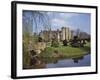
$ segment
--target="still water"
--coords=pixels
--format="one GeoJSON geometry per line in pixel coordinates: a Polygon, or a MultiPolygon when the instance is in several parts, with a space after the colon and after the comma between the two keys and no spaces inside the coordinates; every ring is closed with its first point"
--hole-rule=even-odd
{"type": "Polygon", "coordinates": [[[90,66],[91,64],[90,54],[80,57],[71,59],[67,59],[59,60],[55,63],[52,63],[46,64],[46,68],[54,68],[58,67],[56,68],[61,67],[73,67],[86,66],[90,66]]]}
{"type": "Polygon", "coordinates": [[[34,64],[31,66],[27,68],[24,69],[35,69],[48,68],[56,68],[69,67],[75,67],[86,66],[90,66],[91,64],[91,54],[86,54],[88,55],[82,55],[77,57],[71,58],[66,58],[60,59],[62,58],[58,59],[60,58],[53,58],[49,59],[51,58],[46,58],[38,59],[38,58],[34,61],[37,61],[35,63],[37,64],[34,64]]]}

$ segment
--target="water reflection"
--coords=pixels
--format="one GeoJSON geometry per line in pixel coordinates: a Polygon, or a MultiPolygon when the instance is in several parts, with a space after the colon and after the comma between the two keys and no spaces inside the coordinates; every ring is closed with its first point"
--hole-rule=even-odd
{"type": "Polygon", "coordinates": [[[69,58],[61,58],[63,59],[59,58],[61,59],[57,58],[45,58],[47,57],[43,58],[35,57],[35,58],[31,60],[31,66],[28,68],[33,69],[47,68],[52,68],[65,67],[72,67],[85,66],[90,66],[90,54],[87,55],[85,55],[81,56],[68,59],[69,58]]]}
{"type": "Polygon", "coordinates": [[[54,68],[58,67],[56,68],[65,67],[73,67],[86,66],[90,66],[91,64],[90,54],[86,55],[85,55],[82,57],[83,56],[72,59],[66,59],[58,60],[58,62],[56,64],[52,63],[48,63],[46,67],[49,68],[54,68]]]}
{"type": "Polygon", "coordinates": [[[79,60],[83,60],[84,58],[84,56],[79,56],[81,57],[72,58],[73,62],[75,63],[79,63],[79,60]]]}

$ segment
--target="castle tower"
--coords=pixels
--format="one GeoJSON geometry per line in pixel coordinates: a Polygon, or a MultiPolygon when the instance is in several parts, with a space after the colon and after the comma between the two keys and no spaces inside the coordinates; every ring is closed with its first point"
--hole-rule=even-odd
{"type": "Polygon", "coordinates": [[[70,29],[69,28],[68,36],[68,40],[72,39],[72,34],[70,29]]]}
{"type": "Polygon", "coordinates": [[[61,40],[65,40],[65,27],[62,27],[61,32],[61,40]]]}
{"type": "Polygon", "coordinates": [[[65,27],[65,39],[68,40],[69,40],[69,28],[65,27]]]}
{"type": "Polygon", "coordinates": [[[61,40],[66,40],[64,39],[68,40],[72,39],[72,34],[71,30],[67,27],[62,27],[61,34],[61,40]]]}
{"type": "Polygon", "coordinates": [[[59,43],[60,39],[60,32],[58,28],[57,30],[57,40],[59,43]]]}

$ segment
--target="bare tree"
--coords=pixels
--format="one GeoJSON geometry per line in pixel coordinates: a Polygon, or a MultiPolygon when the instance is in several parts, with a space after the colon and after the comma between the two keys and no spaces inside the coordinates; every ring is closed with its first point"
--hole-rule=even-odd
{"type": "MultiPolygon", "coordinates": [[[[25,24],[26,22],[29,26],[26,27],[31,27],[30,26],[34,27],[32,26],[34,23],[35,31],[35,33],[38,33],[38,29],[41,28],[38,26],[43,26],[44,31],[45,30],[49,30],[50,29],[50,25],[49,18],[47,14],[47,12],[37,11],[23,11],[23,20],[25,24]],[[31,25],[31,24],[32,24],[32,25],[31,25]]],[[[24,27],[25,27],[25,26],[24,25],[24,27]]],[[[26,28],[26,29],[27,29],[28,28],[26,28]]]]}

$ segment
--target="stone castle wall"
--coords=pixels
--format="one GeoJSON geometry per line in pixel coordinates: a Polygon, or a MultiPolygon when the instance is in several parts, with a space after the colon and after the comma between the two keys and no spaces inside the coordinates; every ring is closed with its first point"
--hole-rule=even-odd
{"type": "Polygon", "coordinates": [[[72,33],[70,29],[71,28],[66,27],[62,27],[61,30],[57,29],[57,31],[50,31],[52,32],[48,31],[42,31],[40,34],[40,35],[43,39],[47,39],[48,38],[49,41],[51,37],[51,39],[56,38],[57,40],[58,41],[62,41],[66,39],[67,40],[73,39],[72,38],[73,34],[72,33]],[[48,37],[46,37],[47,35],[48,37]]]}

